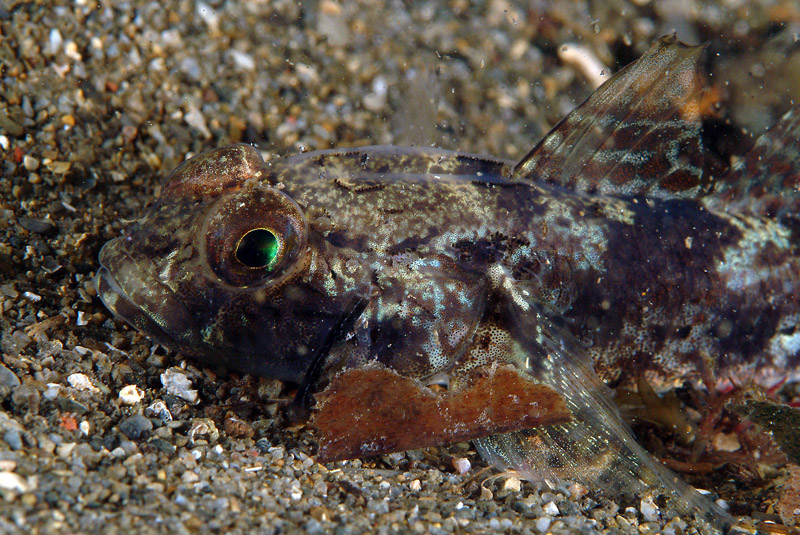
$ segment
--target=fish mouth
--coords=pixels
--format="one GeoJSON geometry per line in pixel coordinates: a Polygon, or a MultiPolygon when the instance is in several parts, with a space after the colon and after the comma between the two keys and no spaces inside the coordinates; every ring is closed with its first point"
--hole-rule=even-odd
{"type": "Polygon", "coordinates": [[[160,281],[125,249],[121,237],[104,244],[99,255],[100,267],[95,278],[95,285],[98,295],[105,306],[117,317],[125,321],[160,344],[177,351],[190,350],[199,339],[195,322],[185,306],[172,290],[160,281]]]}

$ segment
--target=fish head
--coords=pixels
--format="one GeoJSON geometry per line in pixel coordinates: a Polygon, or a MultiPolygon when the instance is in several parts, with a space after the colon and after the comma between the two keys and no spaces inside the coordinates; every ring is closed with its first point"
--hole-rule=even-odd
{"type": "Polygon", "coordinates": [[[314,351],[347,310],[347,297],[339,301],[324,291],[325,299],[320,299],[322,278],[308,274],[313,255],[308,242],[309,226],[301,207],[271,179],[270,170],[254,147],[235,145],[206,152],[184,162],[171,175],[160,196],[143,218],[131,224],[122,236],[106,243],[98,256],[101,266],[96,278],[98,295],[109,310],[161,345],[209,364],[290,381],[299,381],[308,367],[314,351]]]}

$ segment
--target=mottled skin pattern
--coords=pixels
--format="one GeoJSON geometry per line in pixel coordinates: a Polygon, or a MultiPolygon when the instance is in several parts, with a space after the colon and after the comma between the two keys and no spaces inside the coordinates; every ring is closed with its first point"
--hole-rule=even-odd
{"type": "MultiPolygon", "coordinates": [[[[181,350],[212,362],[216,352],[232,351],[216,363],[300,382],[316,341],[358,295],[376,295],[370,318],[382,324],[370,350],[394,369],[424,377],[447,367],[464,348],[450,342],[445,334],[464,328],[463,339],[470,338],[492,293],[503,292],[491,275],[509,278],[568,319],[575,336],[592,343],[588,350],[607,379],[631,379],[646,371],[662,381],[697,379],[697,370],[708,365],[720,376],[767,368],[793,373],[800,358],[796,347],[800,264],[787,229],[774,221],[706,211],[701,200],[620,198],[612,196],[578,195],[553,186],[502,177],[510,167],[504,162],[432,150],[373,147],[298,156],[273,165],[254,187],[283,183],[283,192],[302,206],[309,225],[308,269],[296,275],[301,279],[238,289],[212,285],[195,274],[208,270],[197,226],[203,209],[220,208],[213,200],[170,198],[128,230],[126,254],[162,277],[162,284],[207,305],[194,310],[192,332],[172,333],[188,342],[181,350]],[[276,317],[262,323],[280,340],[280,318],[301,317],[279,344],[240,321],[255,306],[259,319],[273,310],[276,317]],[[422,359],[409,359],[400,344],[426,344],[436,345],[442,352],[426,350],[422,359]],[[266,340],[274,357],[266,359],[261,352],[266,340]],[[294,330],[306,325],[308,333],[300,336],[294,330]],[[274,361],[287,361],[288,372],[274,361]],[[326,306],[330,298],[339,305],[326,306]]],[[[220,224],[232,231],[239,228],[226,212],[220,224]]],[[[189,328],[167,318],[171,329],[189,328]]],[[[109,248],[104,252],[103,264],[110,267],[109,248]]],[[[258,219],[240,222],[258,227],[258,219]]],[[[230,195],[250,196],[241,189],[230,195]]]]}
{"type": "MultiPolygon", "coordinates": [[[[518,444],[535,439],[570,454],[600,457],[604,447],[636,482],[673,485],[630,439],[600,381],[626,384],[643,375],[660,388],[704,378],[771,381],[800,378],[800,258],[797,218],[797,121],[789,117],[762,145],[793,138],[770,158],[785,163],[781,177],[759,179],[772,211],[762,201],[752,211],[740,196],[742,168],[757,167],[750,159],[720,182],[702,175],[698,97],[703,93],[695,67],[700,50],[664,40],[602,87],[518,163],[431,149],[377,147],[308,153],[264,165],[256,149],[239,145],[208,152],[184,163],[172,175],[158,202],[122,236],[106,245],[100,255],[99,294],[110,309],[164,345],[205,362],[322,388],[331,374],[377,362],[403,375],[456,388],[470,368],[505,361],[560,392],[569,401],[575,424],[481,441],[481,452],[501,464],[524,465],[512,453],[535,458],[534,447],[518,444]],[[246,266],[238,255],[245,235],[253,229],[267,229],[278,238],[279,252],[269,266],[246,266]],[[325,369],[319,378],[306,375],[314,361],[325,369]],[[342,319],[355,310],[357,317],[343,328],[342,319]],[[774,184],[792,185],[775,196],[774,184]],[[598,445],[576,446],[594,436],[598,445]]],[[[623,486],[626,478],[607,475],[623,486]]]]}

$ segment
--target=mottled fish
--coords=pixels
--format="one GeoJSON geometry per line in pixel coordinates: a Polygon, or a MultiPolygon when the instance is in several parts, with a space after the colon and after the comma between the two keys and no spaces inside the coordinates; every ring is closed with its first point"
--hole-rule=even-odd
{"type": "Polygon", "coordinates": [[[703,378],[762,382],[800,379],[800,112],[789,113],[722,177],[707,176],[700,133],[704,93],[697,66],[701,50],[665,37],[638,60],[615,75],[569,115],[520,162],[435,149],[382,146],[312,152],[265,163],[257,150],[245,144],[216,149],[187,160],[173,172],[153,207],[101,250],[97,291],[108,308],[159,343],[200,361],[299,384],[297,406],[312,410],[314,423],[321,433],[319,460],[325,461],[473,439],[484,458],[530,477],[566,476],[614,492],[664,488],[684,506],[704,513],[720,526],[730,520],[724,512],[689,488],[643,451],[621,419],[608,386],[631,384],[643,377],[660,389],[703,378]]]}

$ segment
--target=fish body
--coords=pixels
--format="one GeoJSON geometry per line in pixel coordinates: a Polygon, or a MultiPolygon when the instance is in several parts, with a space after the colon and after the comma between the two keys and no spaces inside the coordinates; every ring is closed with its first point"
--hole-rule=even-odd
{"type": "Polygon", "coordinates": [[[544,385],[562,400],[568,417],[547,419],[531,412],[543,392],[530,393],[518,424],[484,425],[491,415],[465,416],[440,433],[415,428],[414,401],[407,401],[407,432],[413,438],[402,448],[474,437],[483,456],[526,473],[558,467],[592,472],[592,479],[621,488],[663,486],[692,506],[725,516],[681,485],[636,444],[618,414],[606,385],[632,384],[642,376],[660,388],[711,377],[721,381],[800,379],[800,330],[799,119],[791,113],[732,172],[714,179],[703,175],[696,49],[664,38],[641,59],[616,75],[562,122],[520,162],[428,148],[369,147],[308,153],[264,163],[256,149],[241,144],[194,156],[175,170],[149,212],[101,250],[97,291],[109,309],[162,344],[203,362],[298,383],[302,392],[320,394],[322,419],[337,400],[347,400],[348,426],[363,428],[343,439],[356,454],[380,453],[401,447],[375,432],[376,405],[405,403],[381,398],[378,386],[353,395],[356,370],[408,393],[407,400],[428,399],[427,385],[438,384],[466,395],[457,405],[469,404],[477,384],[491,384],[499,365],[509,366],[524,384],[544,385]]]}

